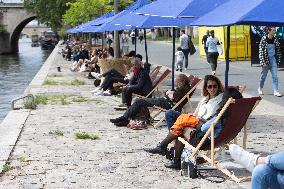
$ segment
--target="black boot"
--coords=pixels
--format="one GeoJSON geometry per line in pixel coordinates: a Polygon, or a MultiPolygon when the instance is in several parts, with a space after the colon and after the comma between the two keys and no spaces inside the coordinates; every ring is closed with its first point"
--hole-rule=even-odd
{"type": "Polygon", "coordinates": [[[115,123],[122,122],[123,121],[127,121],[127,120],[124,116],[120,116],[120,117],[114,119],[110,119],[110,122],[115,123]]]}
{"type": "Polygon", "coordinates": [[[158,145],[154,148],[146,148],[144,149],[145,151],[153,154],[166,155],[167,147],[169,143],[170,143],[177,138],[177,137],[170,134],[168,134],[166,138],[158,145]]]}
{"type": "Polygon", "coordinates": [[[181,170],[181,158],[174,158],[171,162],[164,164],[166,168],[176,169],[177,170],[181,170]]]}

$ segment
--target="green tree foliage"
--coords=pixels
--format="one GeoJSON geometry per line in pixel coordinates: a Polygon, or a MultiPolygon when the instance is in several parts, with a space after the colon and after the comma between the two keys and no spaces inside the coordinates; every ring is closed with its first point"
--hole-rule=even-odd
{"type": "Polygon", "coordinates": [[[25,8],[37,15],[37,20],[38,18],[39,22],[44,23],[51,27],[52,29],[56,31],[60,28],[62,27],[62,17],[68,7],[67,7],[66,3],[70,2],[74,2],[76,0],[25,0],[24,3],[25,8]]]}
{"type": "MultiPolygon", "coordinates": [[[[72,2],[68,3],[67,4],[69,8],[63,16],[63,20],[65,25],[74,26],[81,24],[110,11],[113,10],[113,0],[77,0],[76,2],[72,2]]],[[[133,0],[118,0],[119,10],[122,10],[127,6],[133,2],[133,0]]]]}

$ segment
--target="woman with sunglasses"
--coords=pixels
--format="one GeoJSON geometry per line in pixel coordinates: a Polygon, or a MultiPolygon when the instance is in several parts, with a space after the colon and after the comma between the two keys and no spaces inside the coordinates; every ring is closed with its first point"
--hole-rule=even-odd
{"type": "MultiPolygon", "coordinates": [[[[169,129],[169,133],[165,139],[158,145],[154,148],[148,148],[144,150],[148,152],[155,154],[165,155],[166,153],[168,144],[179,137],[183,135],[184,128],[188,128],[186,132],[190,132],[199,127],[204,123],[210,119],[217,111],[219,109],[219,105],[222,100],[223,93],[224,89],[222,85],[220,80],[215,76],[211,75],[205,75],[204,82],[202,90],[202,96],[204,97],[199,103],[194,113],[192,114],[182,114],[174,110],[169,110],[165,113],[167,125],[169,129]]],[[[180,158],[179,160],[179,166],[180,164],[180,158]]],[[[178,161],[177,164],[178,166],[178,161]]]]}

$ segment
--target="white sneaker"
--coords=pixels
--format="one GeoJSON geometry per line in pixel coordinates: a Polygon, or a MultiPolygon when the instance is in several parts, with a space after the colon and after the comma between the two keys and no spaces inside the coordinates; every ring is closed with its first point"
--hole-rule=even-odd
{"type": "Polygon", "coordinates": [[[212,75],[216,75],[216,71],[212,71],[212,75]]]}
{"type": "Polygon", "coordinates": [[[91,74],[94,78],[99,79],[101,78],[101,74],[95,72],[91,72],[91,74]]]}
{"type": "Polygon", "coordinates": [[[103,91],[99,91],[93,94],[95,96],[102,96],[103,95],[103,91]]]}
{"type": "Polygon", "coordinates": [[[95,89],[90,92],[92,93],[96,93],[100,91],[102,89],[100,87],[96,87],[95,89]]]}
{"type": "Polygon", "coordinates": [[[252,172],[254,168],[256,165],[257,157],[258,159],[259,155],[256,155],[245,150],[239,146],[235,144],[231,144],[229,147],[229,151],[231,155],[231,156],[237,163],[241,165],[249,171],[252,172]]]}
{"type": "Polygon", "coordinates": [[[264,94],[261,88],[259,86],[258,91],[259,96],[260,95],[264,95],[264,94]]]}
{"type": "Polygon", "coordinates": [[[278,97],[282,97],[283,95],[277,91],[275,91],[274,94],[274,96],[278,97]]]}
{"type": "Polygon", "coordinates": [[[109,90],[105,91],[103,93],[104,96],[111,96],[111,94],[109,90]]]}

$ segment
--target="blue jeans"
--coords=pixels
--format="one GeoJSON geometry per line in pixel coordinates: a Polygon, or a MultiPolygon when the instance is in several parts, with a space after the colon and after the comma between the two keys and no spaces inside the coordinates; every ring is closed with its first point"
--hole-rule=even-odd
{"type": "Polygon", "coordinates": [[[263,88],[265,80],[267,76],[268,71],[270,70],[272,77],[272,85],[274,92],[277,91],[278,91],[278,84],[277,69],[277,65],[275,57],[270,58],[269,56],[270,64],[268,67],[264,68],[263,66],[262,69],[260,79],[259,87],[262,88],[263,88]]]}
{"type": "Polygon", "coordinates": [[[168,129],[170,130],[170,129],[173,125],[181,113],[177,111],[170,109],[171,110],[167,110],[165,113],[165,118],[167,125],[168,129]]]}
{"type": "Polygon", "coordinates": [[[280,152],[275,154],[271,155],[266,158],[266,164],[261,164],[255,167],[252,174],[252,189],[269,189],[267,188],[274,189],[284,189],[284,152],[280,152]]]}

